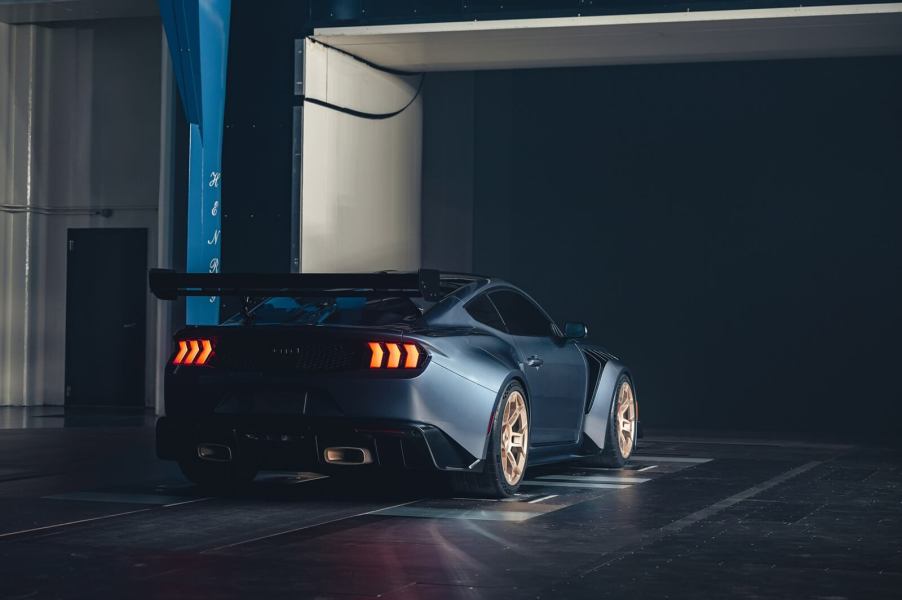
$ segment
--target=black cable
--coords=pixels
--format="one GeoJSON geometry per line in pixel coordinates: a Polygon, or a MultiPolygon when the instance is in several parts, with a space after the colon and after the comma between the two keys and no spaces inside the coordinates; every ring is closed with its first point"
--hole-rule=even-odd
{"type": "Polygon", "coordinates": [[[414,72],[401,70],[383,66],[353,54],[347,51],[318,40],[312,37],[308,37],[311,41],[349,57],[356,61],[366,65],[374,69],[387,73],[403,77],[422,76],[424,72],[414,72]]]}
{"type": "Polygon", "coordinates": [[[407,104],[401,108],[395,111],[387,113],[369,113],[346,107],[334,104],[318,99],[305,96],[301,96],[302,102],[306,102],[349,115],[361,118],[373,120],[381,120],[390,118],[399,115],[415,102],[421,92],[426,75],[421,75],[415,94],[407,104]]]}
{"type": "Polygon", "coordinates": [[[383,66],[357,56],[347,51],[310,37],[311,41],[331,50],[344,55],[373,69],[393,75],[403,77],[411,77],[418,76],[420,79],[415,94],[407,104],[398,110],[387,113],[370,113],[334,104],[315,98],[311,98],[304,95],[300,96],[301,102],[307,102],[348,115],[371,120],[383,120],[399,115],[415,102],[421,92],[426,74],[422,72],[410,72],[383,66]]]}

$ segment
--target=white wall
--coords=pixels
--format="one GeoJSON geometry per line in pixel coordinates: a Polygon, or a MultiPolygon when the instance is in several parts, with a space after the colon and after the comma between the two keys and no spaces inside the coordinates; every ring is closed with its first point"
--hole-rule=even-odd
{"type": "MultiPolygon", "coordinates": [[[[160,156],[160,24],[155,18],[82,22],[62,26],[0,25],[0,89],[11,92],[0,94],[0,204],[61,209],[113,208],[111,218],[81,214],[0,213],[0,405],[64,404],[67,229],[94,227],[139,227],[148,229],[148,264],[155,265],[160,156]]],[[[148,296],[147,374],[155,361],[155,311],[148,296]]],[[[154,376],[146,377],[145,403],[152,404],[154,376]]]]}
{"type": "MultiPolygon", "coordinates": [[[[400,115],[384,120],[367,120],[308,103],[304,105],[301,219],[301,272],[344,272],[417,269],[420,265],[420,199],[422,127],[422,101],[421,97],[400,115]]],[[[407,104],[416,93],[419,77],[401,77],[376,70],[345,55],[308,40],[305,47],[305,96],[364,112],[385,113],[397,110],[407,104]]]]}

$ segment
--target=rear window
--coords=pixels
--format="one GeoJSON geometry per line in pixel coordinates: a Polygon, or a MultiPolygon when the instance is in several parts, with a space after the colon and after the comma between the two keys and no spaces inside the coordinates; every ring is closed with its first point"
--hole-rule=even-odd
{"type": "MultiPolygon", "coordinates": [[[[322,297],[276,297],[266,300],[251,310],[254,324],[333,325],[358,326],[370,326],[412,323],[422,315],[422,309],[409,297],[334,296],[322,297]]],[[[242,322],[242,315],[235,315],[226,322],[242,322]]]]}
{"type": "Polygon", "coordinates": [[[467,304],[465,309],[475,320],[496,330],[506,331],[505,325],[494,305],[484,293],[467,304]]]}

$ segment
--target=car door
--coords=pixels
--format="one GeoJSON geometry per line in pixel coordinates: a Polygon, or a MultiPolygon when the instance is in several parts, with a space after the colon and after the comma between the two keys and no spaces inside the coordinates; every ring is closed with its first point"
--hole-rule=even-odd
{"type": "Polygon", "coordinates": [[[517,350],[526,377],[530,395],[531,425],[530,429],[532,445],[543,445],[572,443],[578,440],[585,405],[586,377],[585,359],[572,340],[563,339],[557,332],[551,321],[535,303],[524,295],[512,289],[503,289],[489,293],[490,298],[498,310],[517,350]]]}

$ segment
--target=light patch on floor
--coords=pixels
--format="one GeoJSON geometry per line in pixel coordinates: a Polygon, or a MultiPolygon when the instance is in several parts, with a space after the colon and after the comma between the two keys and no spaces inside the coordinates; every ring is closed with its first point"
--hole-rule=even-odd
{"type": "Polygon", "coordinates": [[[634,462],[647,463],[666,463],[670,462],[675,463],[682,463],[701,464],[709,462],[713,460],[712,458],[681,457],[673,456],[645,456],[635,455],[630,460],[634,462]]]}
{"type": "Polygon", "coordinates": [[[525,481],[520,485],[525,486],[562,487],[579,488],[604,489],[623,489],[631,486],[624,484],[594,483],[590,482],[575,482],[553,481],[539,481],[533,480],[531,481],[525,481]]]}
{"type": "Polygon", "coordinates": [[[408,505],[379,511],[379,515],[402,517],[477,520],[506,521],[511,522],[521,522],[539,516],[545,512],[520,511],[455,508],[421,507],[408,505]]]}
{"type": "Polygon", "coordinates": [[[598,483],[614,483],[637,484],[651,481],[647,478],[633,477],[599,476],[593,475],[545,475],[536,478],[536,480],[568,480],[598,483]]]}

